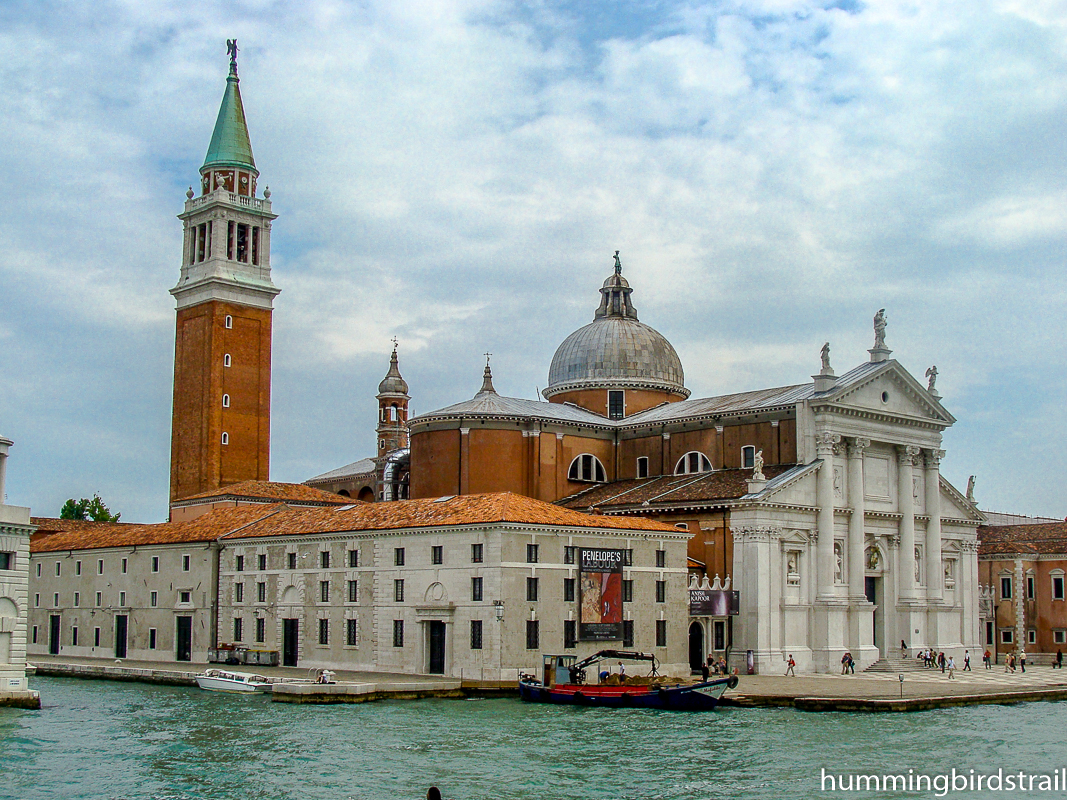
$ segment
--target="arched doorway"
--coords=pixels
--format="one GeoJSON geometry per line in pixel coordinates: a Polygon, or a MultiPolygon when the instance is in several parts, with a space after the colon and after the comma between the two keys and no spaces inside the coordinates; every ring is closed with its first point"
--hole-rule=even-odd
{"type": "Polygon", "coordinates": [[[691,670],[696,671],[700,670],[704,662],[704,633],[702,625],[695,621],[691,623],[689,630],[689,662],[691,670]]]}

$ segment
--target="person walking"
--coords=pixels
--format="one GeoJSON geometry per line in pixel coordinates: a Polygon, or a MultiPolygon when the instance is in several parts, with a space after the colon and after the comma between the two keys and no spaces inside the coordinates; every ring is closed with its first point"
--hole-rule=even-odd
{"type": "Polygon", "coordinates": [[[937,662],[940,667],[942,674],[944,674],[946,669],[946,658],[943,651],[938,654],[937,662]]]}
{"type": "Polygon", "coordinates": [[[1058,668],[1062,669],[1063,665],[1063,657],[1062,648],[1058,648],[1055,659],[1053,663],[1053,668],[1058,668]]]}
{"type": "Polygon", "coordinates": [[[953,657],[949,656],[947,662],[948,677],[950,680],[954,678],[954,674],[956,667],[953,657]]]}
{"type": "Polygon", "coordinates": [[[1025,673],[1026,659],[1026,654],[1025,649],[1020,650],[1019,663],[1022,673],[1025,673]]]}
{"type": "Polygon", "coordinates": [[[963,671],[971,671],[970,662],[969,651],[965,651],[964,658],[964,662],[963,671]]]}
{"type": "Polygon", "coordinates": [[[984,652],[983,657],[984,665],[986,670],[990,670],[992,665],[992,656],[991,651],[987,648],[984,652]]]}
{"type": "Polygon", "coordinates": [[[789,654],[787,662],[787,669],[785,675],[791,675],[795,677],[795,661],[792,655],[793,654],[789,654]]]}

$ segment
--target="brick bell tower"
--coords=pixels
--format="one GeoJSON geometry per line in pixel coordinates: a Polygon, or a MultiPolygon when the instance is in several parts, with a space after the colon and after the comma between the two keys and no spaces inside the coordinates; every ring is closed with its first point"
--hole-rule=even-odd
{"type": "Polygon", "coordinates": [[[170,495],[172,501],[245,480],[267,480],[269,470],[272,303],[278,292],[270,277],[270,232],[273,219],[269,188],[256,198],[257,171],[253,157],[239,87],[236,40],[227,41],[230,62],[224,95],[201,172],[200,197],[190,188],[183,213],[184,248],[180,280],[170,293],[176,298],[176,317],[170,495]]]}

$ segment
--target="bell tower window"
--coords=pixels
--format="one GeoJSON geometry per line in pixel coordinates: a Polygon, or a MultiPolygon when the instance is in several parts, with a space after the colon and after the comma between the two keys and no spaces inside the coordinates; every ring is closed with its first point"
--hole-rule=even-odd
{"type": "Polygon", "coordinates": [[[249,254],[249,226],[240,222],[236,227],[236,260],[240,262],[247,263],[249,254]]]}
{"type": "Polygon", "coordinates": [[[252,264],[258,266],[259,264],[259,227],[257,226],[252,228],[251,245],[251,258],[252,264]]]}

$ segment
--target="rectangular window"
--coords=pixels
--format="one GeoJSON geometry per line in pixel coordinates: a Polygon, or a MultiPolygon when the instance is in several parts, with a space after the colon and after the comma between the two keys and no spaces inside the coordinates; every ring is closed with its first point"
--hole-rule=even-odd
{"type": "Polygon", "coordinates": [[[471,579],[471,600],[477,602],[483,600],[483,577],[475,577],[471,579]]]}
{"type": "Polygon", "coordinates": [[[36,593],[34,597],[34,607],[39,609],[40,605],[40,594],[36,593]]]}
{"type": "Polygon", "coordinates": [[[346,619],[346,645],[352,647],[358,646],[358,619],[346,619]]]}
{"type": "Polygon", "coordinates": [[[247,263],[249,259],[248,257],[249,247],[249,224],[238,223],[236,227],[237,231],[236,242],[236,261],[247,263]]]}
{"type": "Polygon", "coordinates": [[[102,607],[102,592],[95,592],[95,607],[102,607]]]}
{"type": "Polygon", "coordinates": [[[263,571],[267,569],[267,554],[263,553],[257,555],[257,566],[258,570],[263,571]]]}
{"type": "Polygon", "coordinates": [[[71,646],[78,646],[78,627],[74,626],[71,630],[71,646]]]}
{"type": "Polygon", "coordinates": [[[572,649],[576,647],[577,641],[577,624],[575,620],[564,620],[564,649],[572,649]]]}
{"type": "Polygon", "coordinates": [[[243,620],[240,616],[233,619],[233,624],[234,642],[240,642],[243,640],[243,620]]]}
{"type": "Polygon", "coordinates": [[[99,647],[101,639],[101,629],[97,626],[94,630],[94,647],[99,647]]]}
{"type": "Polygon", "coordinates": [[[328,580],[320,581],[320,602],[324,603],[329,602],[330,588],[330,584],[328,580]]]}
{"type": "Polygon", "coordinates": [[[252,232],[251,243],[252,261],[253,265],[259,266],[259,226],[252,226],[252,232]]]}
{"type": "Polygon", "coordinates": [[[663,647],[667,646],[667,620],[656,620],[656,647],[663,647]]]}
{"type": "MultiPolygon", "coordinates": [[[[59,608],[59,593],[55,593],[53,599],[53,607],[59,608]]],[[[123,599],[125,594],[126,593],[122,593],[123,599]]]]}
{"type": "Polygon", "coordinates": [[[526,649],[531,650],[535,650],[539,649],[539,620],[526,620],[526,649]]]}
{"type": "MultiPolygon", "coordinates": [[[[82,573],[82,561],[76,561],[75,566],[75,574],[79,577],[82,573]]],[[[5,554],[10,556],[9,562],[12,566],[3,567],[1,568],[8,569],[13,569],[14,555],[13,553],[11,554],[5,554]]],[[[0,562],[4,561],[0,558],[0,562]]]]}
{"type": "Polygon", "coordinates": [[[1009,577],[1001,577],[1001,600],[1011,599],[1012,595],[1012,579],[1009,577]]]}
{"type": "Polygon", "coordinates": [[[527,544],[526,549],[527,555],[526,559],[527,563],[538,563],[539,559],[539,545],[535,544],[527,544]]]}
{"type": "Polygon", "coordinates": [[[666,550],[656,550],[655,553],[656,568],[666,568],[666,550]]]}
{"type": "Polygon", "coordinates": [[[991,621],[986,621],[986,645],[994,645],[994,623],[991,621]]]}
{"type": "Polygon", "coordinates": [[[1028,629],[1027,636],[1028,640],[1028,644],[1036,644],[1036,629],[1028,629]]]}
{"type": "Polygon", "coordinates": [[[526,582],[526,597],[527,601],[538,601],[538,585],[539,579],[535,577],[527,577],[526,582]]]}
{"type": "MultiPolygon", "coordinates": [[[[36,575],[39,579],[40,578],[42,573],[42,566],[39,562],[36,566],[36,575]]],[[[102,567],[101,568],[101,575],[102,573],[102,567]]],[[[100,562],[101,564],[102,565],[102,562],[100,562]]]]}
{"type": "Polygon", "coordinates": [[[714,620],[713,637],[713,648],[717,651],[722,651],[726,649],[726,623],[722,620],[714,620]]]}
{"type": "Polygon", "coordinates": [[[633,548],[623,549],[623,566],[633,566],[633,548]]]}
{"type": "Polygon", "coordinates": [[[151,570],[154,574],[159,572],[159,556],[153,556],[151,560],[151,570]]]}
{"type": "Polygon", "coordinates": [[[153,628],[149,628],[149,649],[155,650],[157,646],[157,629],[153,628]]]}
{"type": "MultiPolygon", "coordinates": [[[[104,562],[102,559],[98,561],[98,575],[104,575],[104,562]]],[[[38,578],[40,575],[39,571],[40,567],[38,564],[38,578]]]]}
{"type": "Polygon", "coordinates": [[[431,558],[432,564],[437,565],[443,564],[443,546],[432,546],[431,551],[431,558]]]}
{"type": "Polygon", "coordinates": [[[405,566],[405,548],[399,547],[394,549],[394,566],[405,566]]]}
{"type": "Polygon", "coordinates": [[[1067,643],[1067,631],[1063,630],[1053,630],[1053,642],[1057,644],[1063,644],[1067,643]]]}
{"type": "Polygon", "coordinates": [[[328,569],[330,566],[330,551],[326,550],[320,552],[320,567],[323,569],[328,569]]]}
{"type": "Polygon", "coordinates": [[[179,602],[183,604],[191,604],[191,591],[179,591],[179,602]]]}
{"type": "Polygon", "coordinates": [[[125,608],[126,606],[126,591],[120,591],[119,596],[119,606],[125,608]]]}
{"type": "Polygon", "coordinates": [[[182,570],[185,572],[189,572],[191,568],[191,559],[190,555],[182,555],[182,570]]]}
{"type": "Polygon", "coordinates": [[[752,446],[744,446],[741,453],[742,459],[741,467],[745,469],[750,469],[754,468],[756,447],[752,446]]]}
{"type": "Polygon", "coordinates": [[[233,260],[234,258],[235,223],[232,220],[227,223],[227,260],[233,260]]]}
{"type": "Polygon", "coordinates": [[[267,599],[267,586],[266,582],[257,582],[257,602],[264,603],[267,599]]]}
{"type": "Polygon", "coordinates": [[[55,561],[55,574],[57,577],[61,575],[61,562],[57,561],[56,563],[55,561]]]}
{"type": "Polygon", "coordinates": [[[355,568],[359,567],[359,549],[353,549],[348,551],[348,568],[355,568]]]}
{"type": "Polygon", "coordinates": [[[393,646],[401,649],[404,645],[404,621],[398,619],[393,621],[393,646]]]}
{"type": "Polygon", "coordinates": [[[80,605],[80,592],[74,592],[73,597],[73,607],[78,608],[80,605]]]}
{"type": "Polygon", "coordinates": [[[1035,583],[1035,578],[1032,576],[1027,576],[1026,580],[1027,600],[1035,600],[1035,592],[1036,588],[1035,583]]]}
{"type": "Polygon", "coordinates": [[[1064,576],[1054,576],[1052,579],[1052,596],[1054,600],[1064,600],[1064,576]]]}
{"type": "Polygon", "coordinates": [[[564,546],[564,564],[576,564],[576,547],[572,546],[564,546]]]}
{"type": "Polygon", "coordinates": [[[351,603],[358,602],[358,580],[347,580],[347,601],[351,603]]]}
{"type": "Polygon", "coordinates": [[[236,555],[235,560],[235,571],[244,571],[244,555],[236,555]]]}
{"type": "Polygon", "coordinates": [[[482,649],[482,620],[472,620],[471,625],[470,646],[472,650],[478,650],[482,649]]]}
{"type": "Polygon", "coordinates": [[[483,545],[480,543],[471,544],[471,559],[472,563],[482,563],[483,559],[483,545]]]}
{"type": "Polygon", "coordinates": [[[664,603],[666,599],[666,581],[656,581],[656,603],[664,603]]]}
{"type": "Polygon", "coordinates": [[[32,635],[31,640],[32,644],[38,644],[38,626],[34,625],[36,626],[32,626],[32,635]]]}
{"type": "Polygon", "coordinates": [[[1005,644],[1013,644],[1013,629],[1003,629],[1000,631],[1001,637],[1001,642],[1005,644]]]}
{"type": "Polygon", "coordinates": [[[648,457],[637,457],[636,474],[636,478],[647,478],[649,474],[649,461],[648,457]]]}
{"type": "Polygon", "coordinates": [[[633,602],[633,580],[622,580],[622,602],[633,602]]]}
{"type": "Polygon", "coordinates": [[[234,600],[237,604],[243,602],[244,587],[243,583],[239,582],[234,584],[234,600]]]}
{"type": "Polygon", "coordinates": [[[572,578],[565,578],[563,582],[563,598],[564,602],[573,602],[576,598],[576,579],[572,578]]]}
{"type": "Polygon", "coordinates": [[[399,579],[394,581],[394,598],[395,602],[404,602],[404,579],[399,579]]]}
{"type": "Polygon", "coordinates": [[[255,623],[255,642],[260,644],[265,642],[265,634],[266,620],[263,618],[256,618],[255,623]]]}
{"type": "Polygon", "coordinates": [[[127,574],[128,566],[128,558],[121,558],[121,566],[120,570],[122,574],[127,574]]]}
{"type": "Polygon", "coordinates": [[[610,419],[622,419],[624,415],[624,391],[618,390],[608,390],[608,415],[610,419]]]}
{"type": "Polygon", "coordinates": [[[297,552],[287,552],[287,566],[289,570],[293,570],[297,569],[297,552]]]}
{"type": "Polygon", "coordinates": [[[150,593],[150,607],[157,608],[158,600],[158,594],[155,590],[150,593]]]}
{"type": "Polygon", "coordinates": [[[319,645],[329,645],[329,619],[318,619],[318,641],[319,645]]]}

